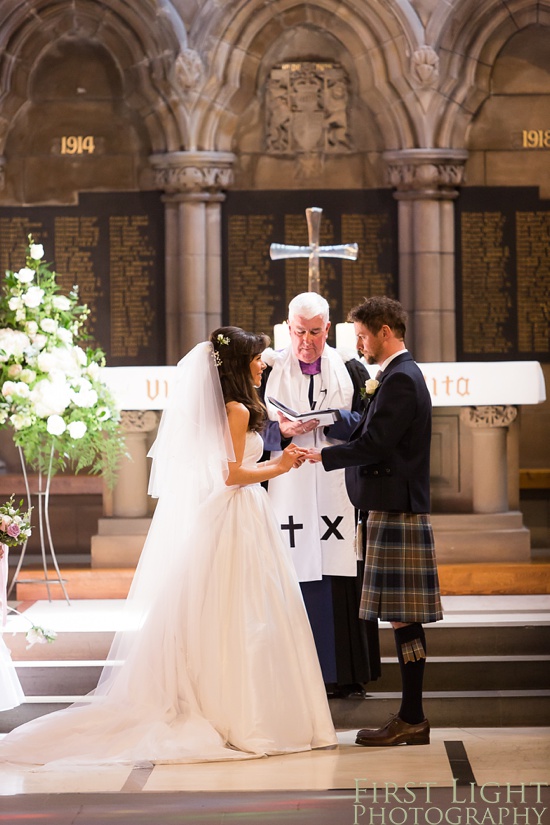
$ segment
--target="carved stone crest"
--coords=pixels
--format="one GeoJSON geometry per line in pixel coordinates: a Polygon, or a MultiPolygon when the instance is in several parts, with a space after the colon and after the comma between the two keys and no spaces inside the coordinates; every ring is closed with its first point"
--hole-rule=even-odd
{"type": "Polygon", "coordinates": [[[437,84],[439,77],[439,57],[431,46],[424,45],[413,53],[412,58],[412,72],[415,79],[423,87],[431,87],[437,84]]]}
{"type": "Polygon", "coordinates": [[[174,68],[174,75],[176,84],[186,90],[189,90],[197,86],[202,77],[204,69],[203,63],[201,57],[196,51],[186,48],[180,52],[176,60],[174,68]]]}
{"type": "Polygon", "coordinates": [[[267,81],[266,94],[266,148],[269,153],[297,155],[303,153],[336,153],[349,152],[351,145],[348,129],[348,121],[349,81],[343,68],[337,64],[325,63],[301,62],[284,64],[273,68],[267,81]]]}

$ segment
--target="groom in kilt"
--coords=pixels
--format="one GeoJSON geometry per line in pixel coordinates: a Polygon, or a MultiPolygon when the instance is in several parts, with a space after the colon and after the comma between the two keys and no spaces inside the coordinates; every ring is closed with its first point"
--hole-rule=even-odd
{"type": "Polygon", "coordinates": [[[356,743],[366,746],[387,746],[401,744],[429,744],[430,726],[424,715],[422,700],[423,680],[426,657],[426,640],[422,624],[441,620],[442,612],[431,522],[429,474],[431,430],[431,400],[422,373],[405,346],[406,316],[400,303],[387,297],[372,297],[351,311],[350,318],[354,323],[358,349],[370,364],[378,364],[380,368],[376,378],[365,384],[365,408],[362,414],[342,411],[342,420],[330,428],[331,437],[350,439],[345,443],[310,452],[310,460],[321,461],[326,471],[345,468],[347,493],[360,515],[365,553],[365,571],[360,610],[360,617],[370,620],[378,618],[390,622],[394,630],[402,683],[402,698],[400,710],[380,729],[358,731],[356,743]]]}

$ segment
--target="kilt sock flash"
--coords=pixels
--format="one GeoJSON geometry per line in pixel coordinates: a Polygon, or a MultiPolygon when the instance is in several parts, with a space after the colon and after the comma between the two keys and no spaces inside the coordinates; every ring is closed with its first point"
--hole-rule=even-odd
{"type": "Polygon", "coordinates": [[[402,682],[402,699],[399,717],[405,722],[412,724],[417,724],[425,720],[422,701],[423,680],[426,657],[426,642],[424,630],[420,623],[413,623],[403,627],[394,629],[397,654],[399,662],[402,682]]]}

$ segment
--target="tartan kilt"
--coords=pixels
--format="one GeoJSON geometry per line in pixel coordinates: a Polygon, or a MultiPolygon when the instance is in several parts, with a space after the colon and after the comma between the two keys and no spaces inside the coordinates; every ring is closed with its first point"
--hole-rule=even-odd
{"type": "Polygon", "coordinates": [[[379,619],[391,621],[427,623],[437,621],[443,618],[432,528],[429,514],[394,513],[375,511],[369,511],[366,525],[365,571],[359,615],[364,619],[379,619]]]}

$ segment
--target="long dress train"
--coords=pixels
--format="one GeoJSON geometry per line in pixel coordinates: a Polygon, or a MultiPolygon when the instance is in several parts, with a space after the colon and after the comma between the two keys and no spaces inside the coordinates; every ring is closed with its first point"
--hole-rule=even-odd
{"type": "MultiPolygon", "coordinates": [[[[33,721],[13,731],[0,745],[0,758],[8,762],[72,764],[107,762],[178,762],[244,758],[334,746],[336,739],[313,639],[290,554],[286,548],[265,490],[258,484],[217,488],[198,508],[194,530],[181,539],[192,552],[181,552],[181,565],[175,558],[167,588],[159,590],[143,622],[136,630],[123,667],[112,661],[112,682],[104,694],[92,698],[91,704],[73,707],[33,721]]],[[[263,453],[261,436],[248,432],[243,465],[253,465],[263,453]]],[[[173,500],[160,498],[153,521],[171,520],[173,500]]]]}

